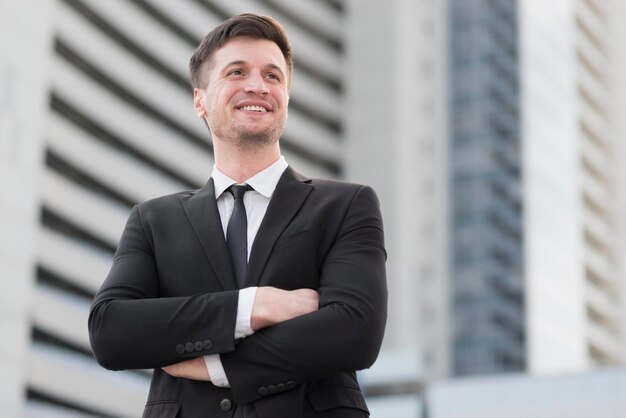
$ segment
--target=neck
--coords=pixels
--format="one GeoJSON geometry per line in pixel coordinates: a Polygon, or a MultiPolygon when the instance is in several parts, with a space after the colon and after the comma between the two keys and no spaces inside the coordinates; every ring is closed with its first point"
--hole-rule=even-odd
{"type": "Polygon", "coordinates": [[[280,157],[280,150],[277,142],[264,146],[251,149],[247,149],[239,147],[228,147],[218,141],[214,141],[214,145],[215,165],[220,171],[239,183],[243,183],[247,180],[276,162],[280,157]]]}

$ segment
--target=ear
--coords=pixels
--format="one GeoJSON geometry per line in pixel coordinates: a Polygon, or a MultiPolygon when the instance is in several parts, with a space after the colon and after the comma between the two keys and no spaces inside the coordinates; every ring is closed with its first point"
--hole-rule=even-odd
{"type": "Polygon", "coordinates": [[[194,88],[194,108],[199,118],[203,118],[207,115],[206,104],[206,98],[204,90],[198,88],[194,88]]]}

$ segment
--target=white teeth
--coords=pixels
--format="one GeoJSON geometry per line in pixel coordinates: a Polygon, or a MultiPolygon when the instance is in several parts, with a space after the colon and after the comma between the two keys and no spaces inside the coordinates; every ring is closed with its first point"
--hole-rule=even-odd
{"type": "Polygon", "coordinates": [[[267,109],[263,108],[265,107],[255,105],[252,105],[248,106],[243,106],[241,109],[243,110],[261,112],[267,112],[267,109]]]}

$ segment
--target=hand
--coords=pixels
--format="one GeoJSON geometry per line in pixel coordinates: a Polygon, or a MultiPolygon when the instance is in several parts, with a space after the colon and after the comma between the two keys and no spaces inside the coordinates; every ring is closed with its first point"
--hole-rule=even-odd
{"type": "Polygon", "coordinates": [[[257,290],[251,317],[251,328],[255,331],[289,320],[302,315],[317,311],[319,307],[319,295],[317,291],[305,288],[288,291],[272,287],[259,287],[257,290]]]}
{"type": "Polygon", "coordinates": [[[165,372],[174,377],[185,378],[195,380],[209,381],[211,380],[203,357],[196,357],[198,358],[191,359],[167,366],[161,368],[165,371],[165,372]]]}

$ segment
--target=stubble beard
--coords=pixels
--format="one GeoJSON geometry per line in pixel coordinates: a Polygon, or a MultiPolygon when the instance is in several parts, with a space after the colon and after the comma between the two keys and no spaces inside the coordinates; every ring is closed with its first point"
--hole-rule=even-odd
{"type": "Polygon", "coordinates": [[[231,133],[231,142],[241,149],[251,148],[256,149],[271,145],[277,142],[282,132],[282,128],[278,127],[273,127],[260,132],[253,132],[243,129],[238,129],[231,133]]]}
{"type": "Polygon", "coordinates": [[[266,129],[258,131],[253,131],[243,126],[238,125],[232,126],[225,124],[218,123],[214,124],[213,129],[210,128],[212,136],[220,138],[223,142],[231,144],[241,149],[245,149],[254,150],[266,147],[275,144],[279,139],[284,129],[286,121],[267,127],[266,129]]]}

